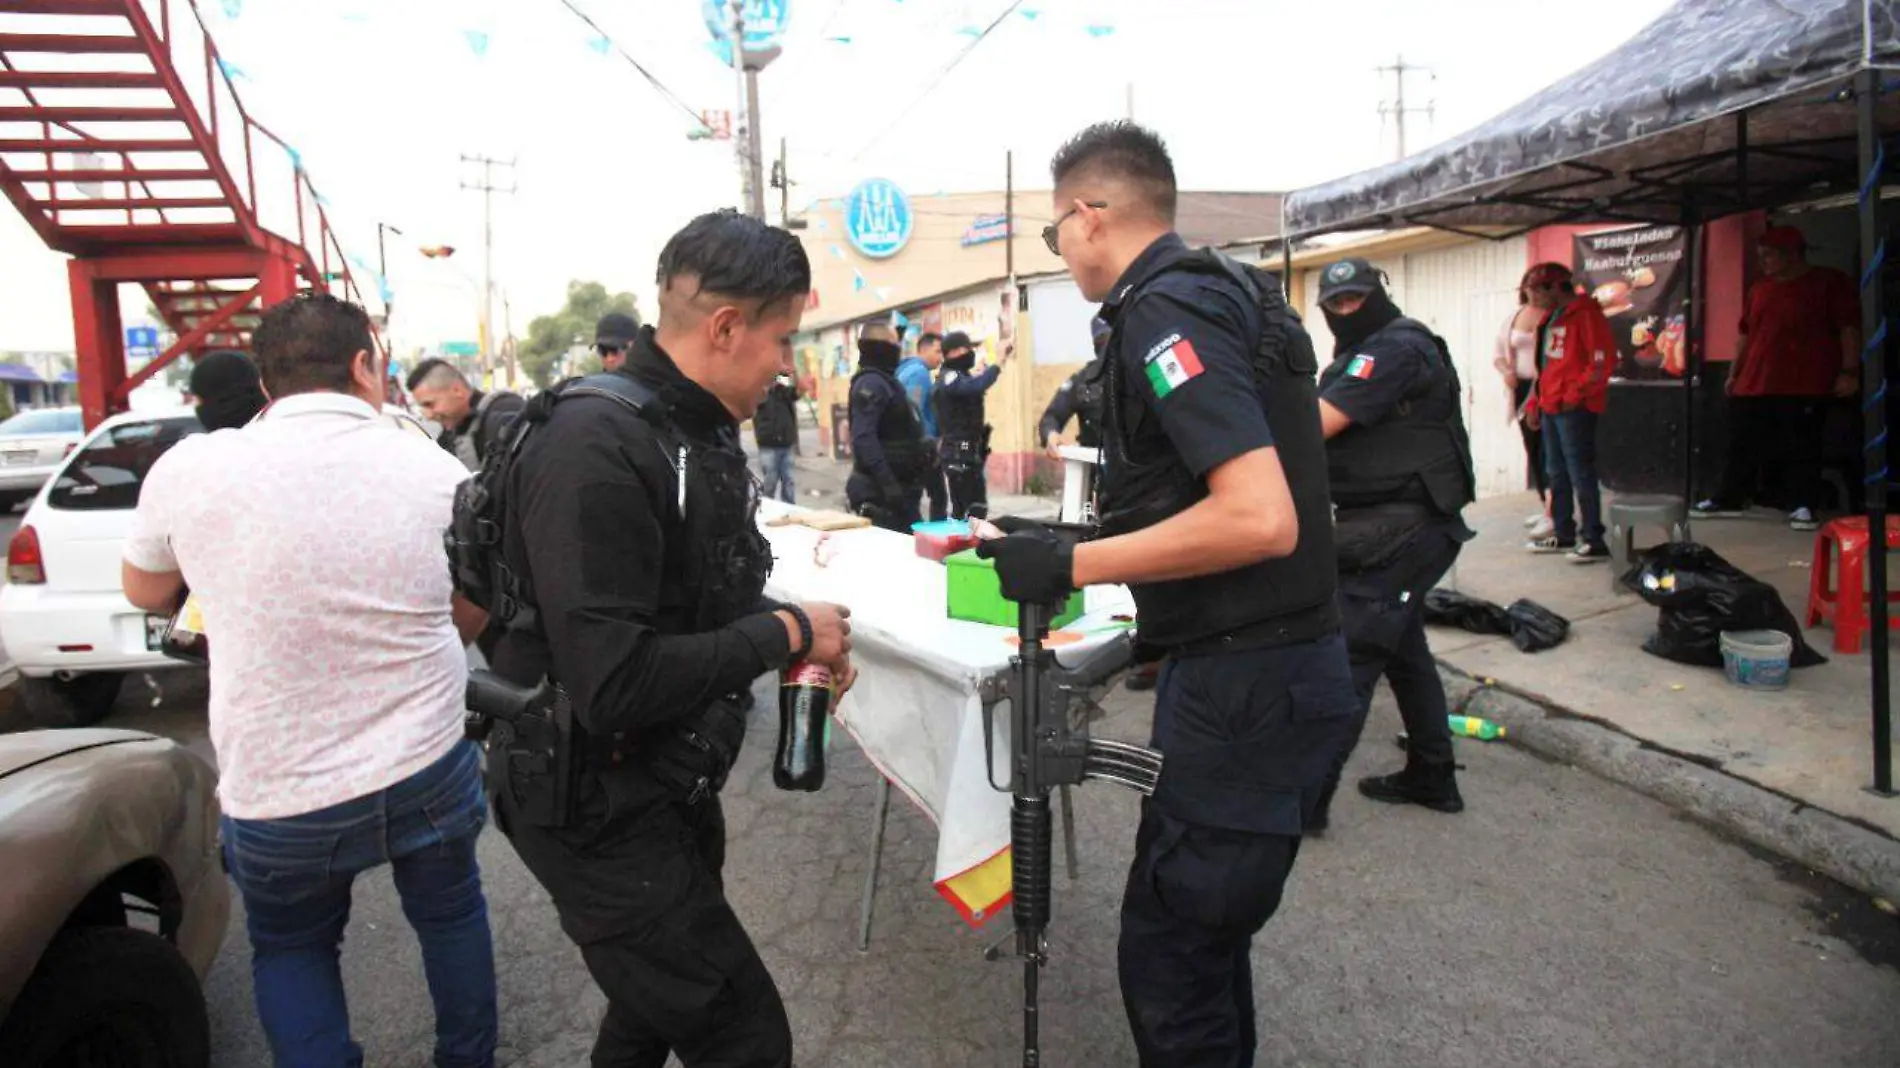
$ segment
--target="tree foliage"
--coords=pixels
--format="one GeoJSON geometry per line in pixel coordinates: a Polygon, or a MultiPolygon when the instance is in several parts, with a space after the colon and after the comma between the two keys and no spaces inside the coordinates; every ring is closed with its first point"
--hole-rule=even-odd
{"type": "MultiPolygon", "coordinates": [[[[565,306],[555,314],[536,317],[528,324],[527,337],[520,342],[519,357],[521,369],[540,387],[549,386],[560,360],[580,337],[582,345],[592,345],[597,319],[613,311],[628,315],[641,322],[635,295],[627,292],[609,294],[604,285],[593,281],[572,280],[568,285],[565,306]]],[[[589,366],[598,369],[598,357],[591,354],[585,359],[589,366]]]]}

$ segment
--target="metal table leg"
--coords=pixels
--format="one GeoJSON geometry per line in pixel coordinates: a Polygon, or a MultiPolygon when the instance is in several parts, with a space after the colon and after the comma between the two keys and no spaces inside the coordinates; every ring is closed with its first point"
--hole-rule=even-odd
{"type": "Polygon", "coordinates": [[[872,827],[870,859],[861,900],[861,913],[858,937],[858,950],[867,952],[873,915],[875,894],[880,871],[892,786],[888,779],[880,775],[877,787],[872,827]]]}
{"type": "Polygon", "coordinates": [[[1072,800],[1072,787],[1063,784],[1060,788],[1060,808],[1067,875],[1071,882],[1078,878],[1078,854],[1072,800]]]}

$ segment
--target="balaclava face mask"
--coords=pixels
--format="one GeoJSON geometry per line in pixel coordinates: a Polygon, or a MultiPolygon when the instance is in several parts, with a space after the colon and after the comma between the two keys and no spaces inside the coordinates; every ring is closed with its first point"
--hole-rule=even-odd
{"type": "Polygon", "coordinates": [[[872,339],[860,338],[857,344],[861,367],[894,373],[901,356],[901,347],[894,342],[872,339]]]}
{"type": "Polygon", "coordinates": [[[1356,348],[1377,331],[1402,316],[1401,310],[1393,303],[1382,286],[1368,293],[1363,304],[1351,314],[1341,316],[1322,306],[1322,310],[1328,325],[1335,338],[1335,355],[1340,354],[1356,348]]]}
{"type": "Polygon", "coordinates": [[[943,361],[946,369],[962,373],[970,373],[974,368],[976,357],[974,350],[968,350],[955,357],[948,357],[943,361]]]}

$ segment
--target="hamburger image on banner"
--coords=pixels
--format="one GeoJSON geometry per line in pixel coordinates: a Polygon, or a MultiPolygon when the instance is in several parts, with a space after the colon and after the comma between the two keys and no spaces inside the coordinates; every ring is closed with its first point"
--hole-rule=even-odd
{"type": "Polygon", "coordinates": [[[1578,282],[1599,302],[1608,318],[1620,352],[1612,380],[1632,381],[1681,380],[1686,360],[1687,271],[1683,269],[1687,240],[1682,226],[1648,225],[1579,235],[1573,239],[1578,282]]]}

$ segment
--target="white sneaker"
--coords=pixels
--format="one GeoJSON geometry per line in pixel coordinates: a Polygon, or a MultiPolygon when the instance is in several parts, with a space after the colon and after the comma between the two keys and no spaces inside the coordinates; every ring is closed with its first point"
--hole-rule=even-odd
{"type": "Polygon", "coordinates": [[[1543,512],[1539,512],[1526,517],[1523,521],[1524,527],[1528,529],[1537,527],[1541,524],[1549,523],[1550,519],[1547,513],[1543,512]]]}
{"type": "Polygon", "coordinates": [[[1803,507],[1796,509],[1789,514],[1789,527],[1795,531],[1809,531],[1818,530],[1820,525],[1809,508],[1803,507]]]}
{"type": "Polygon", "coordinates": [[[1559,541],[1554,534],[1540,539],[1535,539],[1526,543],[1525,550],[1535,554],[1545,554],[1568,553],[1573,552],[1578,544],[1574,541],[1568,542],[1559,541]]]}
{"type": "Polygon", "coordinates": [[[1549,516],[1541,515],[1537,518],[1537,522],[1530,525],[1526,535],[1533,541],[1539,540],[1554,534],[1554,522],[1549,516]]]}

